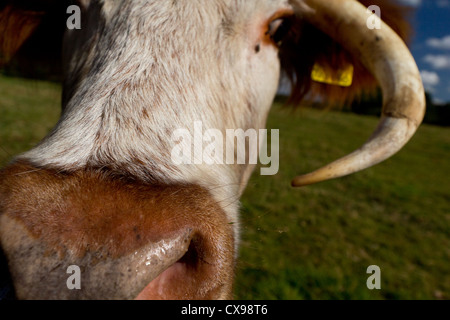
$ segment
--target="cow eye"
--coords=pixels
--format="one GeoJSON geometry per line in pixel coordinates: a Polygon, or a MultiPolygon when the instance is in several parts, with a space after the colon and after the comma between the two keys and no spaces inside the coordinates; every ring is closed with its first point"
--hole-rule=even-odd
{"type": "Polygon", "coordinates": [[[268,29],[266,33],[274,43],[276,45],[279,47],[281,46],[283,41],[288,34],[291,28],[292,24],[292,20],[288,18],[278,18],[276,19],[275,19],[269,24],[268,29]]]}

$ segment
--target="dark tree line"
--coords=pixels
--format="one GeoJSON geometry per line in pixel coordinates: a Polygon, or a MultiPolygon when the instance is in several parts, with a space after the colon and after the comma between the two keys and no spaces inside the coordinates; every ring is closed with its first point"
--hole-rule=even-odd
{"type": "MultiPolygon", "coordinates": [[[[434,103],[432,97],[431,93],[426,92],[426,99],[427,109],[424,121],[424,123],[435,125],[444,126],[450,126],[450,101],[445,104],[438,104],[434,103]]],[[[380,90],[374,95],[363,95],[360,100],[354,102],[348,107],[343,110],[345,110],[360,114],[380,116],[381,111],[380,107],[382,104],[382,95],[380,90]]]]}

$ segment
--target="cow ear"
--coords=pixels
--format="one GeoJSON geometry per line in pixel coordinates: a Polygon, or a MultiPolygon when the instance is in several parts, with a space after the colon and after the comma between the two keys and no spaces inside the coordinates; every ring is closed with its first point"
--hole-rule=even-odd
{"type": "Polygon", "coordinates": [[[0,9],[0,33],[2,36],[0,39],[0,67],[5,66],[14,56],[30,36],[35,32],[42,20],[45,13],[43,11],[29,10],[28,9],[10,4],[5,4],[0,9]]]}
{"type": "Polygon", "coordinates": [[[7,0],[5,4],[0,5],[0,47],[0,69],[6,74],[18,76],[29,76],[37,78],[49,78],[60,80],[61,70],[61,55],[62,39],[66,26],[66,21],[68,17],[66,11],[68,6],[76,2],[72,0],[23,0],[19,1],[7,0]]]}
{"type": "MultiPolygon", "coordinates": [[[[299,17],[295,22],[293,27],[280,48],[280,59],[284,73],[291,81],[292,86],[290,102],[295,105],[299,105],[302,101],[307,99],[313,101],[318,97],[328,106],[341,106],[351,102],[359,97],[363,93],[369,94],[376,93],[378,85],[374,78],[366,69],[358,58],[351,55],[339,44],[314,26],[299,17]]],[[[400,5],[396,1],[386,0],[359,0],[364,6],[368,7],[373,4],[379,6],[381,11],[381,17],[407,44],[412,33],[411,22],[412,8],[400,5]]]]}
{"type": "Polygon", "coordinates": [[[87,9],[89,6],[91,2],[91,0],[78,0],[76,1],[77,3],[75,4],[79,5],[82,9],[87,9]]]}

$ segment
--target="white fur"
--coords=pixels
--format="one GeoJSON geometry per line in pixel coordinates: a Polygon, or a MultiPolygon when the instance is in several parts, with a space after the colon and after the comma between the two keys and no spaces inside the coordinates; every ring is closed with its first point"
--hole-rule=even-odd
{"type": "Polygon", "coordinates": [[[202,121],[205,130],[212,128],[221,130],[242,128],[243,130],[264,128],[268,112],[277,89],[280,69],[276,46],[261,44],[261,52],[255,53],[255,46],[260,43],[261,27],[277,10],[288,7],[286,0],[157,0],[152,1],[136,0],[128,1],[104,0],[91,2],[86,10],[86,16],[81,31],[69,31],[66,40],[66,91],[68,95],[61,119],[52,132],[42,143],[20,157],[41,166],[52,166],[68,170],[74,170],[88,166],[107,166],[150,182],[155,181],[196,183],[208,188],[227,213],[230,222],[234,222],[238,236],[238,200],[253,169],[252,165],[191,165],[175,166],[171,161],[171,136],[175,129],[192,128],[195,121],[202,121]]]}

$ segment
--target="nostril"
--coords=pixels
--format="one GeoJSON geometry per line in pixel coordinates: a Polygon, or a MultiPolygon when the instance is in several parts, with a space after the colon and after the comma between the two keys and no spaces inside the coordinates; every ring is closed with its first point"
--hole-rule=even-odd
{"type": "Polygon", "coordinates": [[[215,264],[208,261],[215,253],[210,244],[199,236],[195,236],[191,240],[187,251],[180,259],[171,265],[147,285],[143,291],[137,296],[136,300],[152,299],[150,300],[161,299],[185,299],[190,298],[201,299],[212,298],[207,296],[211,287],[209,281],[218,271],[215,264]],[[201,286],[205,286],[205,289],[200,289],[201,286]]]}
{"type": "Polygon", "coordinates": [[[188,250],[184,256],[178,261],[177,262],[185,265],[187,270],[188,269],[194,270],[198,267],[199,263],[199,255],[197,251],[197,249],[193,241],[192,241],[189,246],[188,250]]]}
{"type": "Polygon", "coordinates": [[[167,299],[208,299],[231,298],[235,259],[234,228],[229,222],[229,217],[206,189],[196,185],[152,185],[114,178],[92,171],[61,174],[45,169],[37,170],[31,165],[18,163],[1,172],[2,183],[0,187],[11,191],[0,201],[9,205],[0,216],[0,237],[18,299],[127,299],[134,298],[167,299]],[[82,290],[67,290],[67,268],[71,265],[80,266],[82,290]],[[40,186],[41,181],[46,181],[46,192],[42,194],[40,186]],[[22,211],[25,206],[31,211],[22,211]]]}

